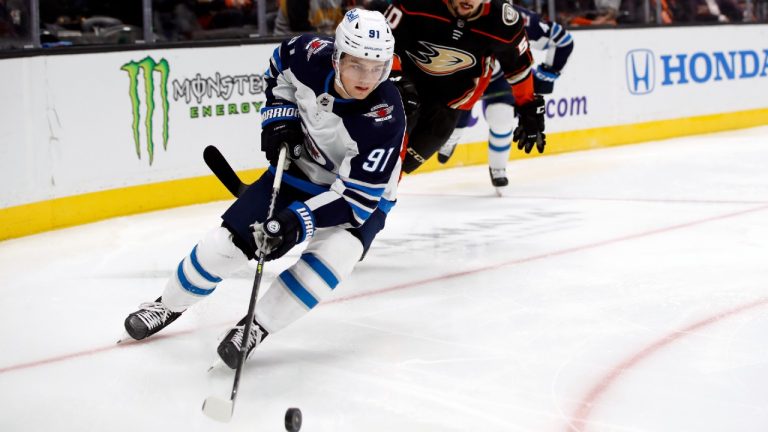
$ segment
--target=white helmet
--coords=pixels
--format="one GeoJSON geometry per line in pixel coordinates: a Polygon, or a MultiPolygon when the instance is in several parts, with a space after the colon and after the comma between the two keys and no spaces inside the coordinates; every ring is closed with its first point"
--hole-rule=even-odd
{"type": "Polygon", "coordinates": [[[336,29],[334,46],[333,63],[336,73],[336,82],[341,86],[339,74],[339,61],[343,54],[365,59],[385,62],[386,66],[379,83],[387,79],[391,69],[395,43],[393,34],[384,16],[380,12],[354,8],[354,9],[348,10],[336,29]]]}

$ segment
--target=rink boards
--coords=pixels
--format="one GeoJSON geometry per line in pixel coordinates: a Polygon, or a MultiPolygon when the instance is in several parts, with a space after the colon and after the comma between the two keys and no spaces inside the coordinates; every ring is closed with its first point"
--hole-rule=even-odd
{"type": "MultiPolygon", "coordinates": [[[[264,102],[264,71],[276,44],[209,47],[30,57],[0,60],[0,131],[0,170],[4,186],[0,191],[0,240],[116,216],[228,198],[227,192],[210,175],[202,160],[203,147],[214,143],[248,179],[256,177],[268,163],[259,150],[260,120],[259,109],[264,102]]],[[[620,30],[574,31],[575,51],[547,103],[548,153],[588,149],[768,124],[768,25],[620,30]]],[[[485,162],[487,127],[476,105],[477,124],[466,133],[449,166],[429,161],[421,171],[485,162]]],[[[515,150],[512,158],[524,156],[515,150]]]]}

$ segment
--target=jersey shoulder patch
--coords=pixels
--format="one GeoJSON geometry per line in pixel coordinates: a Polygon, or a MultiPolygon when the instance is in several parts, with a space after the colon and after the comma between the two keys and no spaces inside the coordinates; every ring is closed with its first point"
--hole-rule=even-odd
{"type": "Polygon", "coordinates": [[[311,57],[317,54],[320,54],[324,51],[333,51],[333,42],[329,39],[318,37],[314,37],[309,40],[304,46],[304,50],[306,53],[306,59],[309,63],[311,57]]]}
{"type": "Polygon", "coordinates": [[[502,20],[505,25],[510,26],[514,26],[519,21],[520,17],[519,13],[516,11],[511,2],[504,1],[502,5],[502,20]]]}
{"type": "Polygon", "coordinates": [[[289,41],[288,46],[290,50],[290,55],[295,56],[297,55],[303,57],[306,62],[310,62],[311,58],[317,55],[324,54],[329,51],[333,52],[333,40],[327,37],[309,34],[305,34],[294,38],[289,41]]]}
{"type": "Polygon", "coordinates": [[[491,0],[490,8],[485,21],[481,26],[485,28],[481,29],[501,39],[508,40],[516,39],[524,29],[524,24],[520,14],[514,7],[510,0],[491,0]]]}
{"type": "Polygon", "coordinates": [[[394,123],[398,123],[398,119],[404,118],[404,112],[400,98],[400,94],[394,85],[386,79],[366,101],[368,106],[362,110],[362,114],[368,121],[372,121],[375,124],[387,123],[389,128],[394,123]]]}
{"type": "Polygon", "coordinates": [[[386,103],[382,103],[372,107],[369,112],[362,114],[366,117],[372,118],[376,122],[380,122],[388,120],[392,118],[392,113],[394,110],[394,106],[386,103]]]}
{"type": "Polygon", "coordinates": [[[333,51],[333,40],[323,36],[306,34],[293,39],[287,46],[290,69],[296,79],[314,90],[322,94],[325,78],[333,69],[331,60],[333,51]]]}
{"type": "Polygon", "coordinates": [[[383,143],[388,143],[393,140],[400,144],[405,130],[405,115],[399,92],[392,82],[386,80],[364,101],[360,101],[355,115],[346,117],[344,121],[350,135],[363,148],[375,147],[381,147],[383,143]]]}

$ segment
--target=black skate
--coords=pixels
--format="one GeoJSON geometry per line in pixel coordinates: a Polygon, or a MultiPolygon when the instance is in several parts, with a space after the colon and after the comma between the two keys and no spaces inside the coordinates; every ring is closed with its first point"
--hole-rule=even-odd
{"type": "Polygon", "coordinates": [[[450,140],[442,146],[438,151],[437,158],[439,163],[444,164],[450,159],[454,152],[457,146],[457,142],[452,142],[450,140]]]}
{"type": "MultiPolygon", "coordinates": [[[[217,349],[217,353],[223,362],[232,369],[236,369],[239,363],[241,355],[240,350],[243,338],[246,317],[240,320],[236,326],[229,330],[229,331],[219,345],[217,349]]],[[[248,350],[246,358],[249,358],[253,351],[264,339],[269,334],[255,319],[251,326],[248,350]]]]}
{"type": "Polygon", "coordinates": [[[129,314],[124,323],[125,329],[129,336],[136,340],[142,340],[158,332],[177,319],[183,312],[173,312],[163,305],[160,297],[154,302],[149,302],[141,304],[138,311],[129,314]]]}
{"type": "Polygon", "coordinates": [[[497,169],[489,168],[490,175],[493,186],[498,188],[500,187],[504,187],[508,186],[508,180],[506,176],[506,168],[497,169]]]}

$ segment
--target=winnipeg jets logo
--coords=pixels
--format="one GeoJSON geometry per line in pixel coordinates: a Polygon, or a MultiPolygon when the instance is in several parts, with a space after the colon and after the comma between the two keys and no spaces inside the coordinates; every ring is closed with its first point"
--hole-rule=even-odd
{"type": "Polygon", "coordinates": [[[305,129],[305,135],[307,138],[305,141],[305,148],[312,159],[315,163],[328,170],[332,172],[334,165],[328,158],[309,134],[307,134],[305,129]]]}
{"type": "Polygon", "coordinates": [[[467,52],[457,49],[434,44],[427,42],[421,41],[419,42],[427,51],[419,50],[416,54],[406,51],[406,52],[415,65],[428,74],[438,76],[449,75],[465,69],[470,68],[476,64],[476,60],[474,56],[467,52]]]}
{"type": "Polygon", "coordinates": [[[370,112],[364,114],[365,117],[375,118],[374,119],[375,122],[380,122],[388,120],[392,118],[392,112],[394,108],[393,106],[385,104],[381,104],[373,107],[370,112]]]}
{"type": "Polygon", "coordinates": [[[317,53],[323,49],[331,43],[327,40],[323,40],[316,38],[310,41],[306,46],[307,56],[307,62],[311,56],[317,53]]]}

